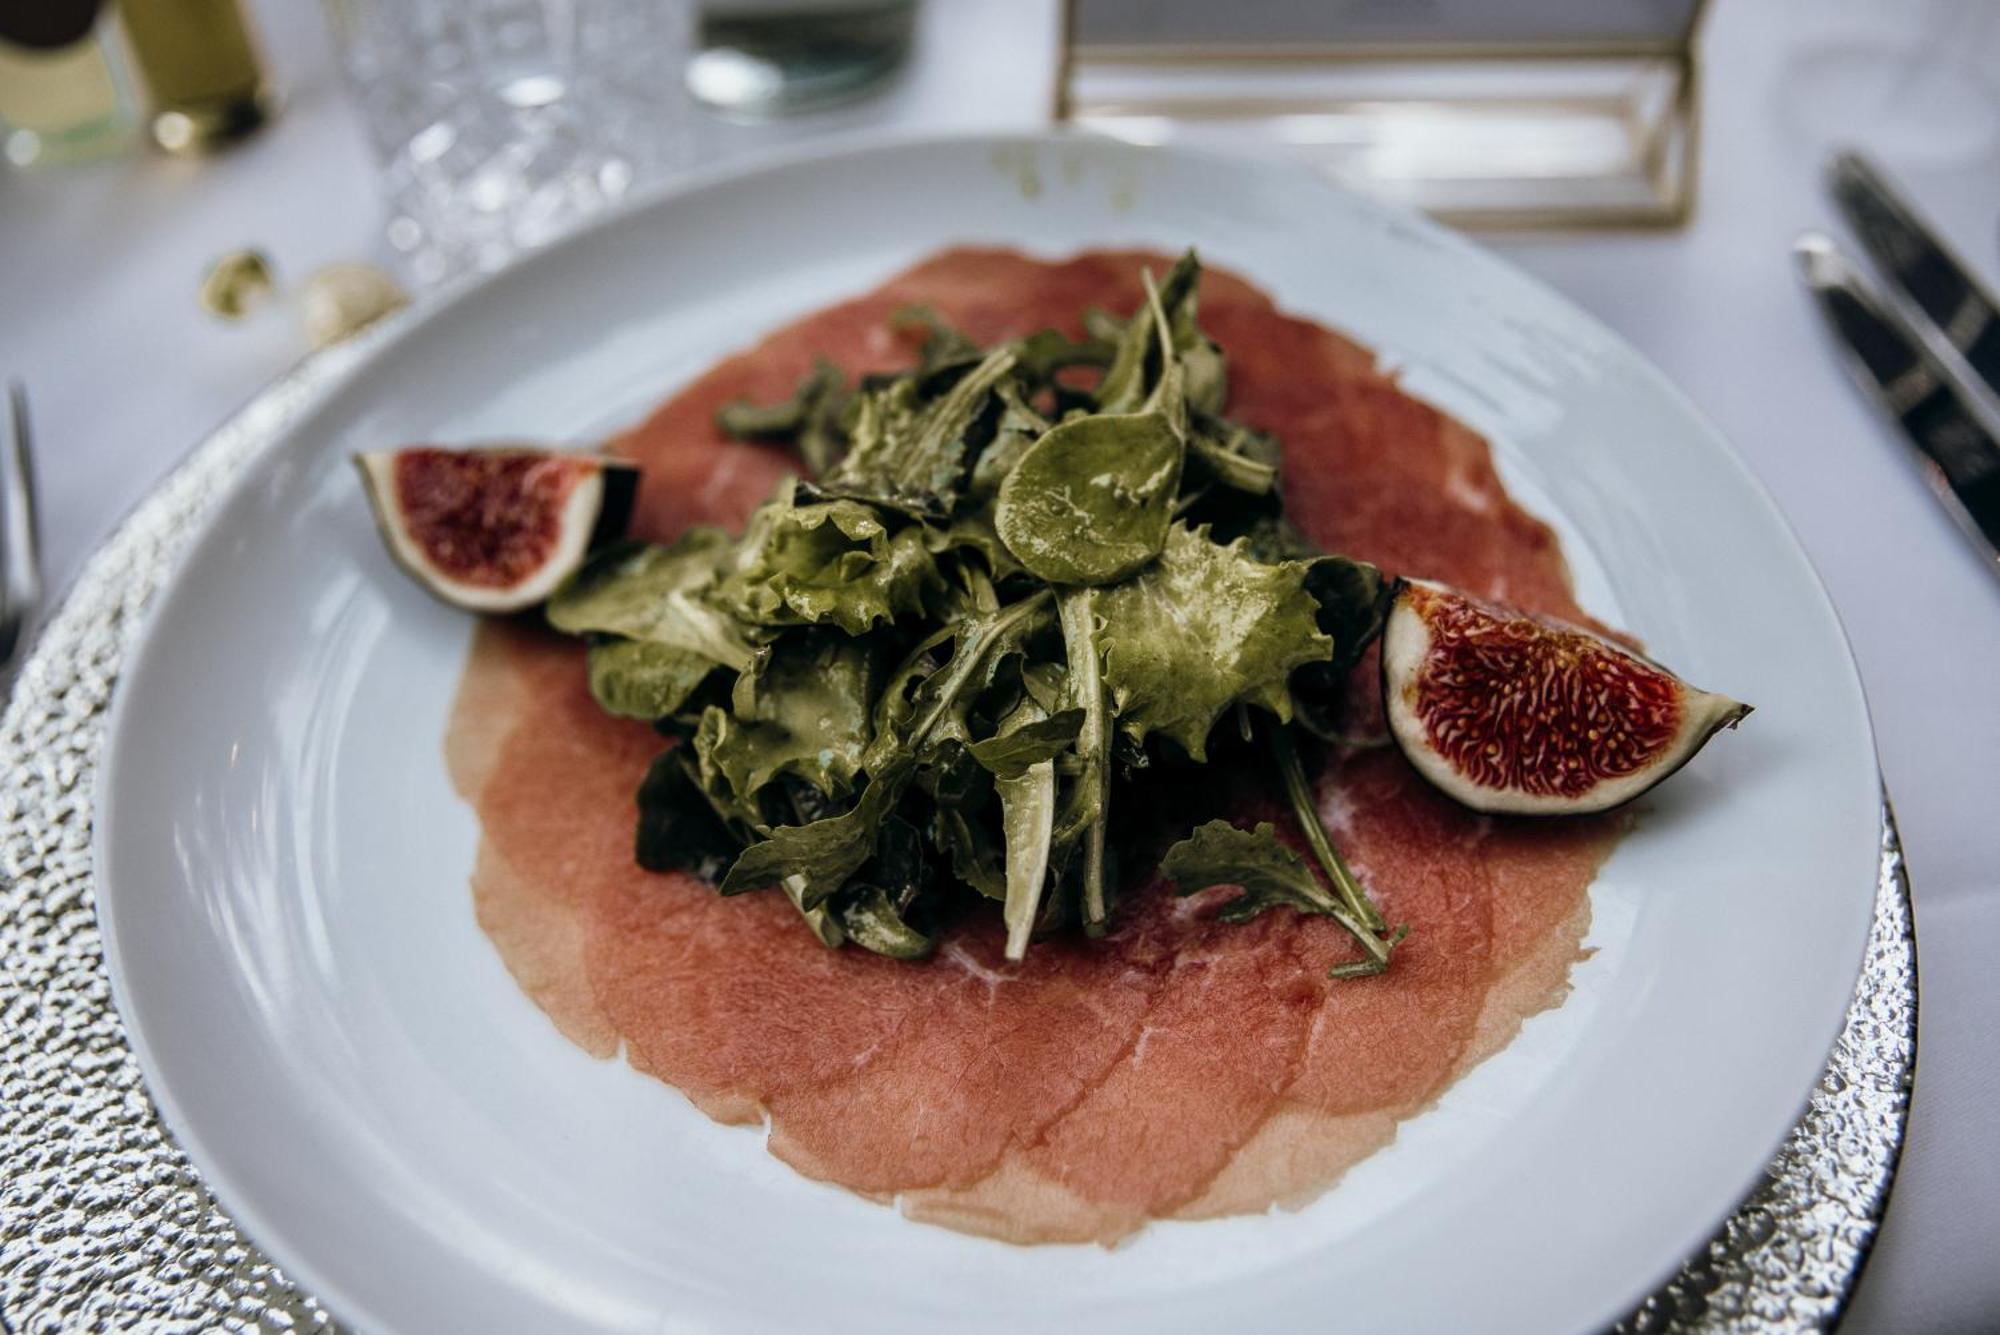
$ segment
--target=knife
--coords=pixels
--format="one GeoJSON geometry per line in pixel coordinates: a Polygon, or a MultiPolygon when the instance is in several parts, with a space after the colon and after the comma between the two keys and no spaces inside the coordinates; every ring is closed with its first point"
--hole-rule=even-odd
{"type": "Polygon", "coordinates": [[[1834,243],[1823,235],[1809,233],[1799,238],[1794,251],[1803,278],[1843,353],[1843,359],[1856,383],[1894,419],[1919,453],[1932,486],[1960,526],[1978,546],[1990,569],[2000,575],[2000,419],[1982,399],[1962,389],[1934,353],[1891,308],[1834,243]]]}
{"type": "Polygon", "coordinates": [[[1826,172],[1830,195],[1874,263],[1930,321],[1947,344],[1983,382],[1983,389],[2000,395],[2000,302],[1945,246],[1888,181],[1861,155],[1848,150],[1833,157],[1826,172]]]}

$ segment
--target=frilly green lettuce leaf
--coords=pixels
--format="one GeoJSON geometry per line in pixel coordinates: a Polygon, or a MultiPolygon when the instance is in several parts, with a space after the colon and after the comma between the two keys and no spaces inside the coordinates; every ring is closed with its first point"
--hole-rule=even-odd
{"type": "Polygon", "coordinates": [[[718,596],[742,620],[765,626],[830,623],[853,635],[923,609],[925,597],[943,586],[922,526],[906,525],[893,529],[873,507],[846,498],[796,505],[788,492],[758,510],[718,596]]]}
{"type": "Polygon", "coordinates": [[[730,710],[706,710],[696,741],[704,772],[715,776],[746,803],[781,774],[791,773],[831,797],[850,794],[872,735],[869,712],[882,676],[880,648],[871,638],[849,639],[835,631],[813,628],[790,633],[763,649],[736,682],[730,710]]]}
{"type": "Polygon", "coordinates": [[[1330,658],[1334,645],[1317,626],[1318,603],[1306,587],[1307,566],[1302,562],[1261,563],[1240,544],[1222,546],[1178,523],[1170,531],[1159,559],[1132,579],[1097,591],[1096,605],[1104,678],[1120,728],[1137,741],[1158,733],[1172,739],[1195,760],[1206,759],[1206,739],[1218,716],[1240,700],[1288,719],[1291,710],[1286,683],[1295,667],[1330,658]]]}

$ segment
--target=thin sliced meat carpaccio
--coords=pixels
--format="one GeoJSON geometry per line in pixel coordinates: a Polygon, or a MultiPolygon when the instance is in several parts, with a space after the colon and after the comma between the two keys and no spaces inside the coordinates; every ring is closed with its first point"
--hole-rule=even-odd
{"type": "MultiPolygon", "coordinates": [[[[1019,1242],[1119,1241],[1158,1217],[1198,1218],[1306,1203],[1563,994],[1589,920],[1588,886],[1623,828],[1619,818],[1517,823],[1478,817],[1434,793],[1381,738],[1370,659],[1353,678],[1352,746],[1329,753],[1316,782],[1325,820],[1390,919],[1411,929],[1388,974],[1332,983],[1325,972],[1355,949],[1335,923],[1278,910],[1236,927],[1215,919],[1226,890],[1180,900],[1157,878],[1129,892],[1107,937],[1037,941],[1023,964],[1005,962],[997,913],[964,921],[920,964],[820,946],[776,893],[725,899],[689,876],[648,874],[633,863],[634,792],[662,739],[594,706],[577,644],[507,621],[479,628],[446,743],[453,780],[483,822],[473,890],[479,920],[517,980],[564,1034],[598,1056],[617,1052],[721,1121],[770,1123],[769,1150],[806,1174],[899,1204],[912,1217],[1019,1242]]],[[[1555,534],[1508,498],[1483,439],[1400,389],[1362,345],[1277,309],[1248,283],[1211,269],[1202,284],[1201,319],[1229,355],[1232,414],[1284,442],[1287,511],[1321,546],[1551,615],[1580,620],[1555,534]]],[[[795,465],[784,450],[723,440],[713,419],[728,401],[780,399],[822,357],[851,374],[906,366],[914,344],[892,321],[902,307],[926,304],[982,342],[1056,326],[1078,335],[1084,309],[1132,310],[1144,265],[1162,272],[1170,256],[1108,251],[1050,263],[1000,249],[942,252],[869,293],[801,320],[717,364],[615,444],[645,467],[634,532],[664,542],[696,522],[737,528],[795,465]]],[[[1230,781],[1212,814],[1287,822],[1266,783],[1230,781]]]]}

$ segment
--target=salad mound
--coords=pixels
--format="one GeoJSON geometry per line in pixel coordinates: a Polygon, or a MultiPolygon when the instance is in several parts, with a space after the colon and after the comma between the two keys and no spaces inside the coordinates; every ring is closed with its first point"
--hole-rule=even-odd
{"type": "Polygon", "coordinates": [[[807,468],[756,511],[740,536],[694,527],[669,545],[622,544],[598,553],[549,600],[548,622],[587,641],[590,689],[602,708],[678,739],[655,759],[638,794],[637,859],[646,869],[691,871],[726,894],[778,890],[822,942],[911,960],[929,954],[958,917],[990,899],[1005,919],[1007,957],[1019,961],[1040,934],[1107,931],[1121,881],[1151,868],[1123,801],[1140,771],[1206,764],[1218,732],[1269,752],[1313,856],[1300,856],[1266,822],[1246,830],[1215,820],[1176,842],[1156,864],[1183,895],[1221,884],[1240,888],[1221,917],[1243,923],[1276,906],[1337,920],[1363,947],[1337,974],[1381,972],[1400,938],[1343,860],[1313,802],[1300,751],[1334,735],[1345,677],[1382,628],[1390,591],[1375,566],[1319,551],[1282,516],[1278,442],[1227,417],[1227,358],[1198,322],[1200,266],[1191,251],[1169,269],[1128,319],[1088,312],[1082,339],[1051,330],[984,347],[924,308],[897,316],[924,334],[914,367],[853,382],[821,362],[783,403],[731,403],[719,417],[729,435],[792,445],[807,468]]]}

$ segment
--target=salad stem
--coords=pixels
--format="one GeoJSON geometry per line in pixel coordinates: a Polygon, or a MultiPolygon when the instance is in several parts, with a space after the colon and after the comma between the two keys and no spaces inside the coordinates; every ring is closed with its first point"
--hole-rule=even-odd
{"type": "Polygon", "coordinates": [[[1321,818],[1289,727],[1280,724],[1269,731],[1272,750],[1281,773],[1296,820],[1349,913],[1373,933],[1379,934],[1388,931],[1388,924],[1330,839],[1321,818]]]}
{"type": "Polygon", "coordinates": [[[1049,590],[1042,590],[987,616],[979,618],[969,624],[964,642],[936,692],[935,703],[912,728],[904,742],[905,749],[912,752],[926,740],[938,722],[952,707],[993,646],[1013,626],[1045,605],[1051,596],[1049,590]]]}

